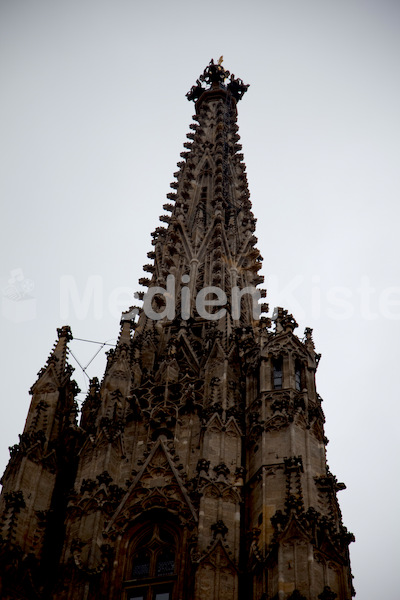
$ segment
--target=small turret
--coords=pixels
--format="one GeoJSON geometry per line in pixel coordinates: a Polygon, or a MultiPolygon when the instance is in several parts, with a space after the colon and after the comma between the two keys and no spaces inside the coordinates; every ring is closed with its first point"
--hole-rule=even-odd
{"type": "Polygon", "coordinates": [[[262,258],[256,246],[255,227],[237,123],[237,106],[249,86],[223,68],[221,58],[216,65],[212,60],[186,96],[195,103],[195,113],[165,208],[153,235],[152,246],[140,283],[147,289],[134,294],[144,304],[122,314],[120,334],[115,348],[109,351],[104,378],[91,380],[78,428],[74,400],[77,389],[67,362],[67,343],[72,337],[68,326],[60,329],[57,343],[32,389],[32,402],[20,443],[11,449],[12,456],[3,479],[5,489],[0,501],[0,569],[6,574],[0,596],[6,600],[38,598],[62,600],[141,598],[229,600],[349,600],[352,590],[348,546],[353,537],[342,524],[336,492],[346,487],[331,474],[326,463],[324,415],[314,379],[319,360],[309,327],[301,341],[294,333],[298,323],[286,310],[277,307],[271,319],[260,314],[268,312],[265,290],[260,290],[262,258]]]}

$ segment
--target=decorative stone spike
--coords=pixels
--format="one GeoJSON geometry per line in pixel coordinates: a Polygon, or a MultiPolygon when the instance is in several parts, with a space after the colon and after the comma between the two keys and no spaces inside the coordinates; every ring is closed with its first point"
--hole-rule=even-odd
{"type": "Polygon", "coordinates": [[[146,264],[143,266],[143,270],[150,273],[154,273],[155,271],[155,266],[152,264],[146,264]]]}
{"type": "Polygon", "coordinates": [[[69,326],[64,326],[60,328],[57,328],[58,339],[64,337],[68,340],[66,341],[71,341],[73,338],[71,330],[69,326]]]}
{"type": "Polygon", "coordinates": [[[138,281],[140,285],[148,287],[150,285],[151,281],[150,279],[145,277],[140,277],[138,281]]]}
{"type": "Polygon", "coordinates": [[[139,307],[135,306],[131,306],[127,311],[123,311],[121,317],[120,323],[122,324],[124,322],[129,321],[133,327],[135,318],[140,314],[141,310],[139,307]]]}

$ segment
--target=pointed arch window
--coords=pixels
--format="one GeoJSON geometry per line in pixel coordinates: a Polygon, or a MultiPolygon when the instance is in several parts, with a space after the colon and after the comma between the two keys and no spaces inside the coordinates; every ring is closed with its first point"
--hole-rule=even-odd
{"type": "Polygon", "coordinates": [[[295,388],[297,391],[301,391],[302,387],[302,366],[299,360],[295,360],[295,388]]]}
{"type": "Polygon", "coordinates": [[[176,578],[176,558],[177,544],[176,537],[167,525],[156,522],[143,528],[135,538],[128,576],[129,580],[124,583],[128,594],[124,597],[128,600],[173,600],[174,585],[176,578]]]}
{"type": "Polygon", "coordinates": [[[273,360],[273,389],[277,390],[282,389],[283,375],[283,364],[282,357],[273,360]]]}

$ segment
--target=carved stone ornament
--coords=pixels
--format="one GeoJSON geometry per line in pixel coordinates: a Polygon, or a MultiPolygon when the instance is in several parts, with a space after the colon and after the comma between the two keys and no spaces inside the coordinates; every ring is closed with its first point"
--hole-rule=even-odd
{"type": "Polygon", "coordinates": [[[211,529],[213,533],[213,537],[215,538],[219,535],[223,538],[225,538],[228,532],[228,529],[225,524],[222,520],[218,520],[217,522],[211,525],[211,529]]]}
{"type": "Polygon", "coordinates": [[[334,600],[337,598],[337,594],[331,590],[332,589],[328,586],[325,586],[323,591],[322,593],[318,595],[318,599],[321,600],[334,600]]]}
{"type": "Polygon", "coordinates": [[[288,596],[287,600],[308,600],[298,591],[300,590],[295,589],[290,596],[288,596]]]}

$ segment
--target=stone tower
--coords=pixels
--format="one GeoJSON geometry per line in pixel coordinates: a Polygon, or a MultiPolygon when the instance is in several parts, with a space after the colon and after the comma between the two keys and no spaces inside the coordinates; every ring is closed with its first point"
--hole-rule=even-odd
{"type": "Polygon", "coordinates": [[[4,475],[0,509],[0,547],[1,597],[7,600],[38,598],[64,600],[350,600],[353,593],[348,547],[353,538],[342,523],[336,492],[345,487],[328,471],[325,452],[324,417],[314,380],[319,359],[309,328],[301,339],[294,334],[296,320],[282,308],[275,309],[272,320],[260,315],[269,308],[258,301],[267,294],[259,289],[262,258],[256,247],[255,228],[237,126],[237,103],[249,87],[212,61],[186,96],[195,103],[196,112],[168,200],[161,220],[167,226],[155,230],[146,270],[150,275],[139,282],[149,290],[138,294],[144,305],[123,313],[117,348],[110,352],[102,383],[94,379],[82,408],[79,427],[76,421],[75,387],[67,361],[68,327],[60,328],[58,341],[32,390],[32,400],[21,442],[11,449],[11,458],[4,475]]]}

